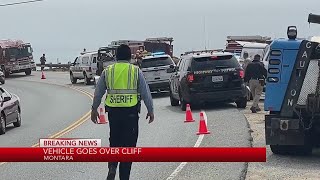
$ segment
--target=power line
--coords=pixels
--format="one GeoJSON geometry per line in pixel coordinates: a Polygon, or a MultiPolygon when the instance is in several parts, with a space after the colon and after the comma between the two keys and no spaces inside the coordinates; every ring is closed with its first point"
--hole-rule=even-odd
{"type": "Polygon", "coordinates": [[[46,1],[44,0],[31,0],[27,1],[17,2],[14,3],[0,4],[0,7],[9,6],[17,5],[24,4],[33,3],[42,1],[46,1]]]}

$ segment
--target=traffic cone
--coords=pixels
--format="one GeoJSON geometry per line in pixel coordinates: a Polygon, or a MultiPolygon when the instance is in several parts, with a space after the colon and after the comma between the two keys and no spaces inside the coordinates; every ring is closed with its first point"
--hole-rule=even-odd
{"type": "Polygon", "coordinates": [[[194,121],[190,106],[188,103],[186,106],[186,118],[184,122],[186,123],[187,122],[195,122],[195,119],[194,121]]]}
{"type": "Polygon", "coordinates": [[[105,114],[102,107],[100,108],[100,112],[98,120],[98,124],[106,124],[107,122],[105,115],[105,114]]]}
{"type": "Polygon", "coordinates": [[[197,135],[206,134],[210,134],[210,131],[208,131],[206,121],[204,117],[204,113],[202,112],[200,112],[200,119],[199,126],[199,130],[197,134],[197,135]]]}
{"type": "Polygon", "coordinates": [[[43,71],[42,70],[42,74],[41,79],[46,79],[43,71]]]}

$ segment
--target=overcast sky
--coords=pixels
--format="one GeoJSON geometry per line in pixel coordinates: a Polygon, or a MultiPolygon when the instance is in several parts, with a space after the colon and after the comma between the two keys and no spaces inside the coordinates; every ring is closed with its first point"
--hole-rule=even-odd
{"type": "MultiPolygon", "coordinates": [[[[0,39],[20,39],[30,42],[33,46],[35,59],[38,63],[41,53],[46,53],[48,61],[56,62],[57,57],[62,62],[73,61],[82,49],[96,50],[101,46],[109,44],[113,40],[126,39],[143,40],[148,37],[170,36],[174,38],[174,52],[177,56],[184,51],[204,49],[205,43],[208,48],[224,48],[227,35],[256,35],[269,36],[273,38],[286,37],[286,29],[288,25],[297,25],[299,37],[307,37],[313,35],[320,35],[320,25],[313,24],[309,27],[307,20],[309,13],[320,14],[320,0],[157,0],[56,0],[47,0],[42,2],[12,6],[0,7],[1,24],[0,29],[0,39]]],[[[24,0],[0,0],[0,4],[22,1],[24,0]]]]}

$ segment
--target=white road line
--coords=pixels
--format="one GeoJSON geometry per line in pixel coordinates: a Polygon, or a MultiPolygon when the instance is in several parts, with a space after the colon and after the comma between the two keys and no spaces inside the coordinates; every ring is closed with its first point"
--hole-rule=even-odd
{"type": "MultiPolygon", "coordinates": [[[[187,162],[182,162],[173,172],[166,180],[171,180],[175,178],[178,174],[178,173],[182,171],[182,169],[186,166],[187,162]]],[[[199,136],[194,146],[195,147],[199,147],[204,137],[204,135],[199,135],[199,136]]],[[[206,113],[202,110],[200,111],[204,113],[204,117],[206,121],[206,125],[207,123],[207,118],[206,113]]]]}

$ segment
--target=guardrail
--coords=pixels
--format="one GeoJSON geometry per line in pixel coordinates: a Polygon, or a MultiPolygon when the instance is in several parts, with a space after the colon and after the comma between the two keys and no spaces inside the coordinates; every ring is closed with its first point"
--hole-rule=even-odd
{"type": "MultiPolygon", "coordinates": [[[[56,64],[50,63],[48,63],[44,65],[45,67],[50,68],[48,69],[53,71],[57,70],[68,71],[71,65],[72,64],[62,64],[60,63],[56,64]]],[[[37,67],[41,67],[41,64],[36,64],[37,67]]]]}

